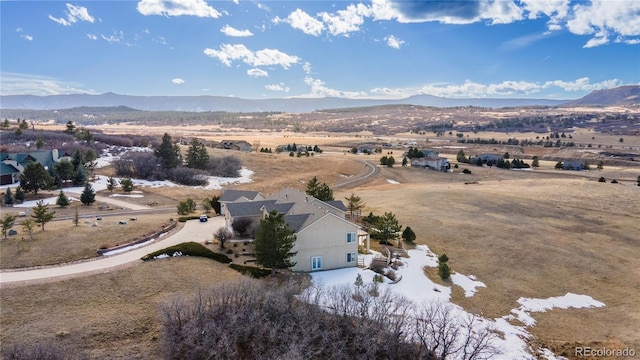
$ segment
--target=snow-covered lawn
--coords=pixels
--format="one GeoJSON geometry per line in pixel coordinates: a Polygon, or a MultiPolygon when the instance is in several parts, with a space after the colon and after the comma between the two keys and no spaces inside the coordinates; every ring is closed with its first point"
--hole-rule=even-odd
{"type": "MultiPolygon", "coordinates": [[[[510,313],[497,319],[478,318],[473,323],[478,329],[489,328],[494,330],[501,336],[496,336],[491,340],[494,347],[501,352],[495,359],[536,359],[533,353],[537,351],[550,359],[559,358],[554,356],[548,349],[531,349],[527,342],[530,335],[526,328],[535,324],[535,320],[531,317],[530,312],[542,312],[556,308],[564,309],[571,308],[581,308],[602,307],[606,304],[595,300],[589,296],[567,293],[566,295],[544,299],[521,298],[517,301],[522,305],[510,313]]],[[[417,307],[435,303],[443,303],[450,307],[456,317],[462,322],[466,322],[474,316],[461,307],[451,303],[451,288],[434,283],[424,274],[423,267],[437,267],[438,263],[437,256],[424,245],[419,245],[413,250],[408,250],[409,258],[402,258],[404,265],[395,271],[397,276],[402,278],[399,282],[393,283],[385,277],[380,285],[380,291],[391,291],[413,302],[417,307]]],[[[353,286],[358,274],[362,277],[364,284],[371,284],[376,273],[372,271],[352,267],[343,269],[315,272],[311,274],[314,284],[326,288],[353,286]]],[[[465,291],[465,296],[470,297],[487,286],[472,275],[452,273],[452,281],[455,286],[461,286],[465,291]]],[[[374,255],[362,255],[365,259],[365,265],[371,261],[374,255]]]]}

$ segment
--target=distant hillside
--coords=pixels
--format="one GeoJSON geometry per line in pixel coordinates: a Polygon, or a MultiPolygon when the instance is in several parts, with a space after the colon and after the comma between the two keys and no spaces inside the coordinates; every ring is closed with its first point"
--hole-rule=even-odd
{"type": "Polygon", "coordinates": [[[335,98],[298,98],[276,99],[245,99],[233,97],[207,96],[139,96],[121,95],[113,93],[107,93],[98,95],[79,94],[42,96],[26,95],[10,95],[0,96],[0,109],[54,110],[87,107],[126,107],[134,109],[150,111],[196,111],[255,112],[311,112],[316,110],[402,104],[438,107],[450,107],[473,106],[495,108],[539,105],[544,106],[557,106],[567,101],[559,100],[533,99],[501,99],[497,98],[469,99],[454,99],[425,95],[414,96],[398,100],[353,99],[335,98]]]}
{"type": "Polygon", "coordinates": [[[640,105],[640,85],[630,85],[628,86],[624,86],[611,89],[600,90],[596,90],[589,94],[579,99],[565,103],[561,106],[569,107],[576,106],[602,106],[625,105],[640,105]]]}

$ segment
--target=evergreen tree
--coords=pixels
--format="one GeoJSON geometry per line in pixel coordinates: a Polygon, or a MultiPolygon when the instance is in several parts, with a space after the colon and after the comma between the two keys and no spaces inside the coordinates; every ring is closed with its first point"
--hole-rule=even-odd
{"type": "Polygon", "coordinates": [[[439,276],[440,276],[442,280],[447,280],[450,278],[451,272],[450,268],[447,263],[449,259],[447,255],[443,253],[438,259],[439,261],[438,270],[439,276]]]}
{"type": "Polygon", "coordinates": [[[2,233],[4,240],[6,240],[8,231],[9,230],[14,226],[16,217],[14,215],[6,214],[5,214],[1,222],[2,224],[2,233]]]}
{"type": "Polygon", "coordinates": [[[389,156],[386,162],[386,166],[389,167],[393,167],[394,163],[395,165],[395,160],[393,156],[389,156]]]}
{"type": "Polygon", "coordinates": [[[401,226],[395,216],[392,212],[385,212],[383,216],[379,217],[375,224],[376,228],[376,238],[380,240],[380,242],[387,242],[396,238],[397,237],[397,233],[401,231],[401,226]]]}
{"type": "Polygon", "coordinates": [[[461,149],[460,149],[457,154],[456,158],[457,162],[462,163],[467,163],[468,161],[468,160],[465,155],[464,151],[461,149]]]}
{"type": "Polygon", "coordinates": [[[602,160],[600,160],[597,164],[597,170],[601,171],[602,169],[603,171],[603,166],[604,164],[602,160]]]}
{"type": "Polygon", "coordinates": [[[120,185],[122,188],[124,192],[129,193],[132,191],[133,191],[134,187],[132,180],[129,178],[125,178],[120,181],[120,185]]]}
{"type": "Polygon", "coordinates": [[[539,160],[538,156],[533,156],[532,161],[531,167],[536,168],[540,167],[539,166],[539,160]]]}
{"type": "Polygon", "coordinates": [[[344,198],[347,202],[347,206],[346,206],[349,213],[349,217],[353,222],[355,218],[356,220],[360,215],[361,210],[363,209],[365,205],[360,197],[355,195],[355,193],[352,193],[351,196],[344,198]]]}
{"type": "Polygon", "coordinates": [[[181,159],[180,150],[178,144],[174,144],[171,137],[167,132],[163,136],[162,141],[160,145],[154,152],[156,157],[160,158],[160,161],[163,168],[167,169],[171,169],[176,168],[179,164],[181,159]]]}
{"type": "Polygon", "coordinates": [[[48,189],[53,185],[55,180],[49,173],[40,163],[36,162],[30,162],[25,168],[23,172],[20,176],[20,186],[25,192],[29,192],[33,191],[37,195],[38,190],[43,189],[43,190],[48,189]]]}
{"type": "Polygon", "coordinates": [[[317,194],[320,183],[316,176],[315,175],[312,179],[307,182],[306,194],[316,197],[313,195],[317,194]]]}
{"type": "Polygon", "coordinates": [[[210,202],[213,209],[217,214],[220,214],[221,212],[221,203],[219,202],[220,196],[216,195],[214,197],[213,195],[210,202]]]}
{"type": "Polygon", "coordinates": [[[407,157],[405,157],[407,156],[403,157],[402,164],[403,167],[406,167],[408,163],[407,157]]]}
{"type": "Polygon", "coordinates": [[[411,243],[416,240],[416,236],[414,232],[411,228],[407,226],[402,233],[402,237],[404,241],[411,243]]]}
{"type": "Polygon", "coordinates": [[[329,186],[325,183],[320,183],[315,175],[311,180],[308,181],[307,185],[306,194],[311,196],[322,201],[334,201],[333,192],[329,186]]]}
{"type": "Polygon", "coordinates": [[[62,182],[69,181],[74,179],[74,166],[72,162],[65,160],[55,164],[53,167],[53,172],[57,178],[59,178],[62,182]]]}
{"type": "Polygon", "coordinates": [[[255,248],[256,264],[271,269],[272,276],[275,276],[276,269],[285,269],[295,266],[296,263],[291,261],[291,257],[297,253],[291,251],[295,244],[296,238],[294,231],[289,228],[284,220],[284,215],[273,210],[261,221],[256,232],[254,243],[255,248]]]}
{"type": "Polygon", "coordinates": [[[6,192],[5,193],[5,197],[4,199],[5,205],[10,206],[12,206],[14,203],[14,197],[11,191],[11,188],[7,188],[6,192]]]}
{"type": "Polygon", "coordinates": [[[61,206],[59,207],[63,208],[67,207],[70,203],[70,202],[68,198],[65,193],[61,190],[60,191],[56,201],[56,205],[61,206]]]}
{"type": "Polygon", "coordinates": [[[113,190],[118,186],[118,182],[113,177],[109,177],[107,180],[107,189],[111,192],[109,193],[113,193],[113,190]]]}
{"type": "Polygon", "coordinates": [[[25,198],[25,194],[21,187],[19,185],[16,189],[15,196],[14,196],[16,201],[20,203],[22,203],[23,202],[25,198]]]}
{"type": "Polygon", "coordinates": [[[80,165],[75,171],[73,185],[78,186],[87,182],[87,173],[86,169],[84,165],[80,165]]]}
{"type": "Polygon", "coordinates": [[[76,149],[72,155],[72,159],[71,162],[73,165],[73,170],[76,171],[81,165],[82,167],[84,163],[83,158],[83,156],[80,150],[78,148],[77,151],[76,149]]]}
{"type": "Polygon", "coordinates": [[[200,142],[196,137],[191,142],[186,157],[187,166],[191,168],[200,169],[206,169],[209,159],[205,145],[200,142]]]}
{"type": "Polygon", "coordinates": [[[92,205],[95,201],[95,192],[92,187],[90,183],[87,182],[81,195],[80,199],[83,204],[88,205],[92,205]]]}
{"type": "Polygon", "coordinates": [[[43,231],[45,231],[45,224],[50,221],[55,217],[55,211],[49,211],[47,205],[44,205],[42,199],[36,203],[36,205],[33,209],[31,216],[35,221],[37,223],[41,225],[43,231]]]}

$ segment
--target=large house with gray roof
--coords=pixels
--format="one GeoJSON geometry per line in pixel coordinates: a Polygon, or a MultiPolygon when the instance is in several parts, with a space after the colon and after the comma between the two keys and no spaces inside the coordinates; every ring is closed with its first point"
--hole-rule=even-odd
{"type": "Polygon", "coordinates": [[[358,245],[369,248],[369,236],[357,224],[346,220],[346,208],[341,201],[322,201],[297,190],[291,189],[285,189],[266,198],[259,192],[250,192],[243,194],[235,190],[227,190],[221,195],[222,214],[225,218],[226,225],[231,231],[233,222],[238,219],[250,219],[257,225],[269,212],[274,210],[284,215],[284,219],[288,226],[295,232],[296,242],[293,251],[298,253],[291,260],[297,263],[291,270],[304,272],[333,269],[356,266],[357,262],[358,245]]]}

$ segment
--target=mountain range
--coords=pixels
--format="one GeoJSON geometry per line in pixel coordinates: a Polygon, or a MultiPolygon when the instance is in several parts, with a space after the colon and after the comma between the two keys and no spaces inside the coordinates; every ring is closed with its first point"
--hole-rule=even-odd
{"type": "Polygon", "coordinates": [[[640,103],[640,84],[611,89],[595,91],[580,99],[574,100],[484,98],[447,98],[428,95],[418,95],[396,100],[356,99],[336,98],[332,97],[318,98],[247,99],[232,97],[210,96],[136,96],[115,94],[111,92],[97,95],[87,94],[54,95],[46,96],[24,95],[0,95],[0,109],[54,110],[81,107],[111,107],[124,106],[138,110],[155,111],[197,111],[254,112],[311,112],[316,110],[402,104],[436,107],[451,107],[472,106],[494,108],[526,106],[571,106],[594,105],[598,106],[613,105],[630,105],[640,103]]]}

